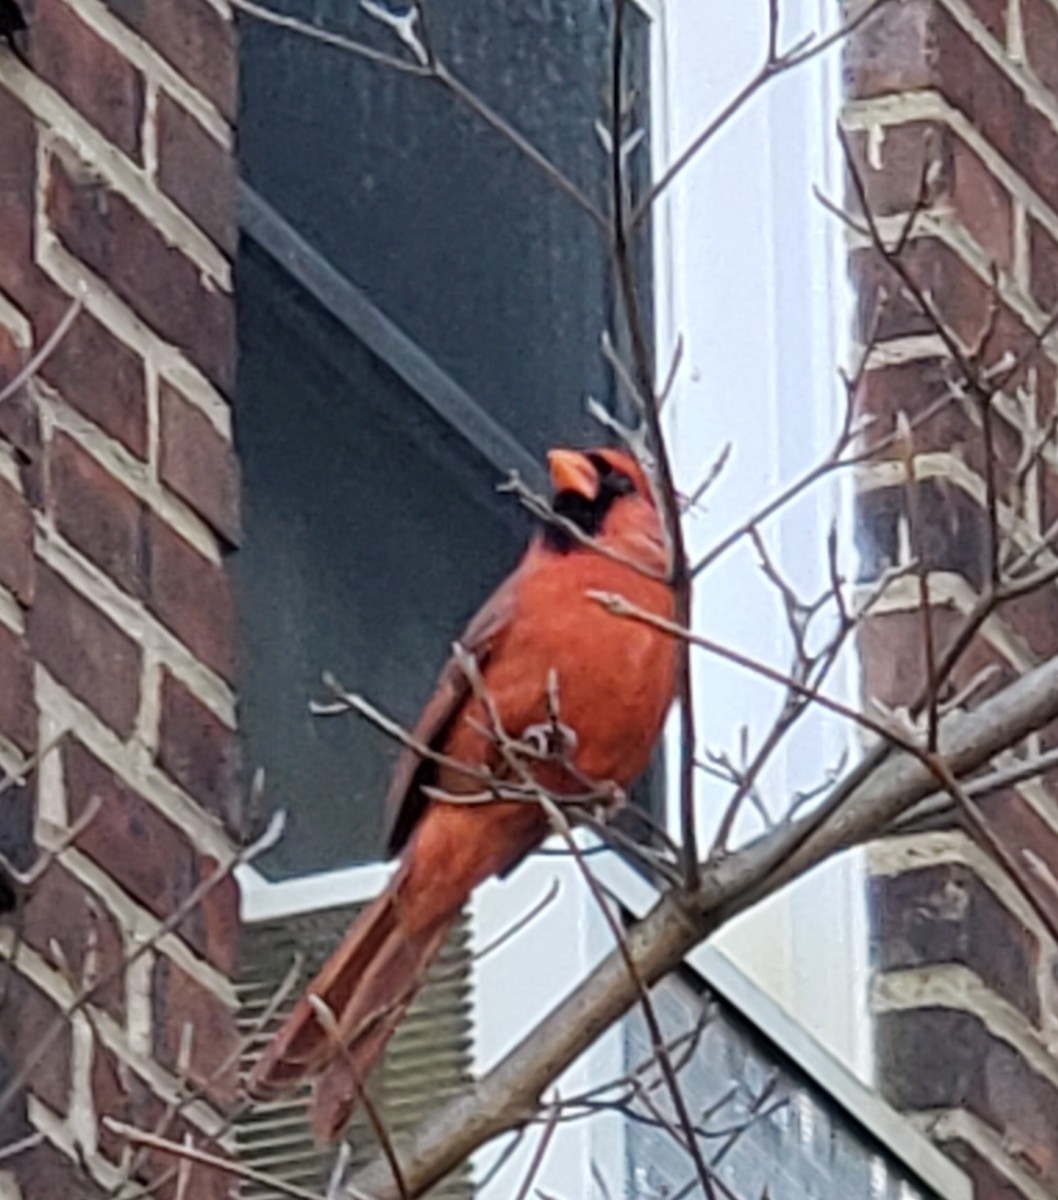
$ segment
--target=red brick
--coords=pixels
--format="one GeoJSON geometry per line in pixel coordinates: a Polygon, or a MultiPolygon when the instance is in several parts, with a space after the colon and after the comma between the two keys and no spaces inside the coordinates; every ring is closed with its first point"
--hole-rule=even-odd
{"type": "MultiPolygon", "coordinates": [[[[913,121],[901,125],[887,126],[874,147],[875,159],[867,150],[873,138],[866,130],[850,133],[848,141],[857,175],[864,185],[871,212],[880,217],[911,211],[918,202],[924,185],[926,202],[933,204],[951,191],[953,174],[952,133],[949,127],[935,122],[913,121]]],[[[850,185],[845,193],[849,209],[859,211],[858,196],[850,185]]]]}
{"type": "MultiPolygon", "coordinates": [[[[100,809],[79,839],[78,847],[113,877],[131,896],[160,919],[168,920],[194,889],[217,869],[216,861],[198,854],[185,834],[79,742],[71,738],[63,743],[62,754],[71,821],[81,816],[95,799],[100,809]]],[[[238,894],[233,880],[228,877],[217,882],[204,901],[189,913],[176,932],[196,951],[220,969],[230,971],[234,961],[238,923],[238,894]]]]}
{"type": "Polygon", "coordinates": [[[34,577],[33,536],[33,522],[31,509],[25,498],[13,487],[4,480],[0,480],[0,582],[9,589],[23,606],[27,606],[32,602],[34,577]]]}
{"type": "Polygon", "coordinates": [[[153,3],[142,0],[106,0],[108,6],[160,52],[196,87],[210,97],[229,121],[234,121],[236,112],[237,59],[235,33],[232,23],[224,19],[207,0],[182,0],[179,5],[153,3]]]}
{"type": "Polygon", "coordinates": [[[1020,0],[1026,50],[1029,65],[1044,85],[1053,92],[1058,93],[1058,14],[1048,0],[1020,0]]]}
{"type": "Polygon", "coordinates": [[[68,249],[102,277],[161,336],[183,350],[226,392],[232,389],[234,365],[234,308],[231,296],[205,284],[200,269],[178,249],[170,245],[156,228],[123,196],[114,190],[70,153],[53,156],[47,203],[49,216],[58,235],[68,249]]]}
{"type": "Polygon", "coordinates": [[[163,676],[159,751],[158,758],[160,766],[206,809],[221,818],[232,833],[237,834],[240,827],[238,775],[239,770],[238,741],[235,732],[220,721],[178,681],[166,672],[163,676]]]}
{"type": "MultiPolygon", "coordinates": [[[[165,1115],[165,1105],[130,1068],[97,1040],[94,1045],[91,1081],[93,1098],[99,1122],[99,1140],[100,1150],[115,1161],[120,1160],[125,1141],[106,1127],[103,1119],[108,1117],[142,1129],[153,1130],[165,1115]]],[[[137,1178],[147,1181],[137,1174],[137,1178]]]]}
{"type": "Polygon", "coordinates": [[[229,253],[234,253],[236,242],[236,164],[234,155],[217,141],[189,114],[166,94],[161,93],[158,105],[158,178],[160,185],[217,244],[229,253]]]}
{"type": "Polygon", "coordinates": [[[145,536],[144,507],[141,501],[71,438],[63,433],[56,433],[49,448],[49,477],[51,506],[58,531],[125,590],[137,596],[142,595],[145,582],[145,536]]]}
{"type": "Polygon", "coordinates": [[[15,449],[15,459],[23,491],[29,503],[36,508],[43,505],[43,460],[39,409],[28,388],[24,388],[0,405],[0,435],[8,440],[15,449]]]}
{"type": "MultiPolygon", "coordinates": [[[[39,415],[29,388],[23,386],[0,405],[0,436],[9,441],[15,452],[15,458],[23,484],[24,491],[31,503],[39,502],[41,493],[40,434],[39,415]]],[[[25,357],[7,327],[0,326],[0,389],[22,369],[25,357]]]]}
{"type": "MultiPolygon", "coordinates": [[[[871,210],[877,217],[911,212],[920,201],[920,193],[925,182],[925,201],[929,206],[952,212],[998,266],[1009,267],[1013,254],[1012,204],[1010,196],[973,151],[949,126],[933,122],[913,122],[886,128],[879,147],[879,166],[872,165],[866,153],[868,133],[858,133],[851,141],[857,172],[865,187],[871,210]]],[[[850,187],[849,206],[856,209],[856,198],[850,187]]]]}
{"type": "MultiPolygon", "coordinates": [[[[986,326],[991,300],[991,289],[959,259],[955,252],[935,239],[921,238],[910,242],[905,251],[903,262],[910,276],[921,290],[929,295],[954,332],[968,344],[974,344],[986,326]]],[[[874,328],[879,341],[935,332],[933,323],[906,291],[902,282],[876,251],[865,247],[850,254],[850,269],[857,294],[857,336],[865,339],[874,328]]]]}
{"type": "Polygon", "coordinates": [[[27,753],[35,752],[37,745],[37,717],[33,661],[24,639],[0,623],[0,732],[27,753]]]}
{"type": "MultiPolygon", "coordinates": [[[[199,911],[205,956],[211,963],[228,976],[233,975],[236,969],[240,923],[240,897],[238,885],[232,874],[228,873],[218,880],[208,891],[199,911]]],[[[212,876],[219,868],[217,861],[204,855],[199,866],[204,877],[212,876]]]]}
{"type": "Polygon", "coordinates": [[[1006,40],[1006,33],[1008,0],[968,0],[969,6],[988,31],[999,41],[1005,44],[1006,40]]]}
{"type": "Polygon", "coordinates": [[[223,567],[210,562],[155,514],[149,513],[148,518],[150,554],[148,604],[151,610],[205,663],[227,679],[233,679],[234,663],[235,616],[231,587],[223,567]]]}
{"type": "MultiPolygon", "coordinates": [[[[19,871],[26,871],[36,863],[37,849],[33,839],[33,828],[35,816],[34,787],[36,776],[32,775],[21,785],[9,786],[0,799],[0,852],[19,871]]],[[[21,886],[7,879],[7,886],[9,890],[8,901],[23,894],[21,886]]],[[[13,906],[9,904],[1,911],[9,911],[13,906]]],[[[0,873],[0,883],[5,878],[0,873]]]]}
{"type": "Polygon", "coordinates": [[[23,1092],[11,1098],[0,1113],[0,1145],[9,1148],[16,1142],[20,1142],[34,1133],[34,1129],[28,1119],[26,1098],[23,1092]]]}
{"type": "Polygon", "coordinates": [[[141,161],[141,134],[144,105],[144,81],[140,74],[118,49],[100,37],[61,0],[31,0],[27,12],[29,53],[34,69],[110,140],[127,154],[141,161]]]}
{"type": "Polygon", "coordinates": [[[992,62],[941,6],[936,6],[935,15],[938,44],[938,83],[947,98],[966,114],[983,135],[1026,179],[1049,204],[1055,205],[1058,174],[1058,133],[1040,111],[1029,105],[1011,79],[992,62]]]}
{"type": "Polygon", "coordinates": [[[972,1182],[974,1200],[1025,1200],[1025,1193],[1006,1179],[992,1162],[969,1144],[960,1140],[943,1140],[938,1143],[941,1149],[964,1169],[972,1182]]]}
{"type": "MultiPolygon", "coordinates": [[[[190,1126],[182,1116],[171,1116],[162,1102],[133,1070],[97,1042],[95,1046],[92,1070],[92,1088],[97,1114],[142,1129],[159,1132],[160,1136],[179,1143],[189,1134],[195,1146],[216,1154],[224,1155],[224,1150],[205,1135],[190,1126]]],[[[160,1200],[176,1200],[176,1160],[167,1153],[140,1148],[133,1152],[130,1174],[133,1180],[150,1188],[150,1194],[160,1200]]],[[[192,1169],[184,1195],[199,1200],[226,1200],[233,1195],[230,1178],[215,1170],[196,1166],[192,1169]]],[[[100,1122],[100,1151],[116,1162],[121,1161],[127,1143],[100,1122]]]]}
{"type": "Polygon", "coordinates": [[[57,349],[41,370],[42,377],[62,395],[66,402],[88,417],[142,460],[147,454],[147,411],[143,363],[135,353],[115,338],[94,318],[82,311],[57,349]]]}
{"type": "MultiPolygon", "coordinates": [[[[859,397],[859,412],[872,418],[868,440],[880,442],[895,431],[897,418],[903,412],[913,421],[949,392],[956,369],[949,361],[938,359],[916,359],[873,369],[865,376],[859,397]]],[[[986,460],[980,422],[972,418],[965,405],[953,400],[916,426],[913,432],[913,444],[917,454],[948,452],[979,474],[984,475],[986,460]]],[[[997,412],[993,418],[993,444],[992,465],[999,490],[1004,493],[1014,479],[1013,473],[1020,459],[1021,438],[997,412]]],[[[893,443],[876,456],[878,460],[899,458],[899,447],[893,443]]]]}
{"type": "Polygon", "coordinates": [[[101,808],[79,840],[78,846],[96,861],[140,903],[162,920],[168,918],[198,881],[197,857],[185,834],[163,816],[139,794],[104,765],[81,744],[70,739],[62,749],[72,819],[78,819],[95,797],[101,808]]]}
{"type": "Polygon", "coordinates": [[[884,5],[854,31],[845,44],[844,59],[847,92],[850,97],[861,98],[892,92],[928,87],[933,81],[933,43],[932,28],[933,0],[905,0],[904,3],[884,5]]]}
{"type": "Polygon", "coordinates": [[[1033,297],[1038,305],[1049,314],[1058,310],[1058,242],[1037,222],[1030,218],[1029,223],[1030,251],[1030,287],[1033,297]]]}
{"type": "Polygon", "coordinates": [[[160,472],[163,483],[195,509],[230,545],[237,545],[240,536],[238,463],[233,448],[218,432],[210,420],[175,389],[163,381],[160,390],[160,472]]]}
{"type": "Polygon", "coordinates": [[[900,1109],[966,1108],[1018,1147],[1024,1163],[1049,1190],[1058,1184],[1058,1092],[1008,1044],[992,1036],[977,1017],[953,1010],[933,1008],[882,1013],[876,1016],[879,1077],[888,1099],[900,1109]]]}
{"type": "MultiPolygon", "coordinates": [[[[925,686],[926,672],[923,650],[923,623],[921,613],[916,610],[874,614],[860,626],[859,642],[863,669],[864,696],[879,700],[888,707],[906,705],[925,686]]],[[[975,678],[986,668],[993,668],[994,673],[978,695],[990,695],[1013,681],[1015,673],[1006,661],[979,637],[970,646],[952,672],[951,683],[943,689],[944,696],[956,692],[975,678]]],[[[964,617],[948,605],[936,605],[931,611],[934,639],[939,658],[963,624],[964,617]]]]}
{"type": "Polygon", "coordinates": [[[85,1170],[47,1141],[17,1156],[12,1165],[19,1189],[15,1194],[23,1200],[109,1200],[108,1194],[89,1177],[85,1170]]]}
{"type": "Polygon", "coordinates": [[[1013,261],[1013,207],[1010,195],[977,155],[961,139],[953,138],[954,176],[950,197],[951,209],[993,263],[1004,269],[1009,268],[1013,261]]]}
{"type": "Polygon", "coordinates": [[[124,1017],[124,992],[121,966],[124,955],[123,939],[115,921],[61,865],[55,863],[37,880],[24,905],[19,932],[26,943],[35,948],[49,961],[54,961],[51,943],[57,943],[76,980],[91,982],[114,976],[111,982],[102,987],[94,1001],[120,1020],[124,1017]],[[86,964],[91,968],[91,980],[85,978],[86,964]],[[89,953],[94,959],[94,965],[88,962],[89,953]]]}
{"type": "Polygon", "coordinates": [[[48,1047],[31,1069],[28,1090],[56,1112],[63,1114],[67,1113],[70,1081],[71,1041],[70,1026],[59,1007],[34,984],[4,961],[0,963],[0,1062],[7,1062],[17,1072],[28,1050],[34,1049],[48,1039],[48,1047]]]}
{"type": "Polygon", "coordinates": [[[141,655],[139,647],[94,605],[41,563],[38,568],[36,597],[28,621],[30,643],[35,657],[69,690],[124,737],[131,733],[138,708],[141,655]]]}
{"type": "Polygon", "coordinates": [[[33,224],[36,177],[36,130],[31,114],[5,89],[0,88],[0,129],[4,130],[0,143],[0,229],[4,230],[0,242],[0,288],[19,299],[27,274],[34,272],[33,259],[33,224]]]}
{"type": "MultiPolygon", "coordinates": [[[[1012,790],[983,798],[979,803],[995,834],[1010,853],[1024,864],[1026,850],[1042,861],[1053,874],[1058,874],[1058,835],[1050,825],[1042,819],[1028,802],[1016,792],[1012,790]]],[[[1039,909],[1048,915],[1053,928],[1058,919],[1058,897],[1047,884],[1036,881],[1030,872],[1029,883],[1039,909]]]]}
{"type": "Polygon", "coordinates": [[[24,362],[24,356],[20,347],[16,342],[12,331],[0,323],[0,390],[21,370],[24,362]]]}
{"type": "Polygon", "coordinates": [[[238,1055],[240,1038],[233,1013],[215,996],[169,959],[163,957],[157,960],[153,984],[154,1010],[154,1058],[174,1073],[178,1063],[185,1026],[190,1026],[191,1035],[188,1077],[193,1084],[205,1088],[213,1100],[224,1105],[233,1105],[238,1095],[238,1055]]]}
{"type": "MultiPolygon", "coordinates": [[[[910,3],[885,5],[852,36],[845,53],[850,94],[857,97],[934,87],[944,94],[1051,205],[1055,204],[1055,180],[1058,176],[1058,134],[1041,112],[1029,105],[1009,75],[1002,71],[940,5],[926,0],[914,0],[910,3]]],[[[1033,6],[1033,19],[1043,23],[1040,11],[1033,6]]],[[[1041,32],[1041,47],[1046,46],[1049,33],[1041,32]]],[[[979,0],[980,5],[991,11],[991,0],[979,0]]]]}
{"type": "Polygon", "coordinates": [[[876,965],[884,971],[921,967],[937,963],[961,964],[976,973],[985,984],[1033,1021],[1039,1021],[1040,1009],[1037,981],[1040,948],[1037,940],[1013,915],[970,868],[957,864],[945,864],[907,871],[895,876],[874,876],[870,883],[872,943],[876,965]]]}
{"type": "Polygon", "coordinates": [[[1002,608],[1002,617],[1005,623],[1026,642],[1033,653],[1042,661],[1058,653],[1058,589],[1051,585],[1038,589],[1021,597],[1005,602],[1002,608]]]}
{"type": "MultiPolygon", "coordinates": [[[[916,508],[915,551],[928,571],[956,574],[978,589],[988,576],[990,537],[984,508],[964,491],[941,475],[918,482],[916,489],[916,508]]],[[[862,579],[876,579],[888,568],[898,564],[907,508],[906,487],[867,490],[857,497],[856,512],[859,529],[857,535],[862,579]]]]}

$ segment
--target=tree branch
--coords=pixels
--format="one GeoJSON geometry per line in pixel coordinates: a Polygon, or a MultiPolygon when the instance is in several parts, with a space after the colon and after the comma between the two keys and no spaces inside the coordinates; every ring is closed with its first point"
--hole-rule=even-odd
{"type": "MultiPolygon", "coordinates": [[[[832,790],[844,799],[835,809],[825,802],[820,812],[774,830],[745,848],[703,866],[700,887],[692,897],[670,891],[629,932],[626,945],[640,978],[650,986],[676,967],[690,950],[738,914],[839,851],[864,842],[888,829],[900,814],[937,790],[935,775],[925,764],[904,752],[892,752],[878,768],[866,772],[861,764],[832,790]]],[[[419,1196],[482,1145],[499,1134],[522,1127],[536,1116],[540,1096],[600,1035],[635,1004],[640,995],[621,951],[614,951],[474,1087],[450,1101],[395,1144],[410,1195],[419,1196]]],[[[994,755],[1058,718],[1058,661],[1051,661],[1024,676],[970,714],[952,716],[940,724],[940,754],[956,779],[983,767],[994,755]]],[[[375,1161],[356,1175],[353,1185],[381,1200],[397,1200],[392,1177],[384,1161],[375,1161]]],[[[867,763],[877,763],[877,753],[866,756],[867,763]]]]}

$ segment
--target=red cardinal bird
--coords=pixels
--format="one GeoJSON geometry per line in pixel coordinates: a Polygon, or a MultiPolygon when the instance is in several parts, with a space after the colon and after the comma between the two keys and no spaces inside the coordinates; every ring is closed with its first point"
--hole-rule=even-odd
{"type": "Polygon", "coordinates": [[[664,580],[668,559],[660,517],[643,471],[630,454],[608,448],[590,452],[555,450],[548,457],[554,491],[553,510],[598,546],[596,550],[560,523],[548,522],[534,535],[521,562],[470,623],[459,643],[477,662],[483,686],[474,687],[455,655],[445,667],[414,731],[414,738],[455,762],[440,765],[406,749],[398,761],[387,799],[391,820],[390,851],[403,853],[399,867],[381,895],[359,916],[266,1050],[248,1082],[251,1094],[265,1099],[319,1072],[312,1110],[313,1131],[321,1141],[337,1137],[353,1110],[364,1085],[473,889],[490,876],[508,872],[547,836],[551,828],[543,806],[528,799],[461,803],[437,797],[482,794],[482,772],[503,775],[509,765],[494,734],[496,721],[510,737],[527,740],[555,726],[553,698],[557,695],[564,753],[531,761],[532,779],[556,795],[585,794],[585,779],[627,788],[646,767],[674,693],[675,649],[669,636],[649,625],[609,613],[589,592],[611,592],[660,617],[673,618],[673,592],[664,580]]]}

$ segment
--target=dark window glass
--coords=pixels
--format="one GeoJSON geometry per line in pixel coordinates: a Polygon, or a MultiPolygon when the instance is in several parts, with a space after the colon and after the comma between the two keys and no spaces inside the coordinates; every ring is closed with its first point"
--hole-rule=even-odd
{"type": "MultiPolygon", "coordinates": [[[[264,865],[272,873],[301,873],[371,859],[379,851],[380,798],[394,750],[354,717],[323,721],[307,713],[326,670],[406,722],[414,719],[453,636],[519,556],[529,527],[513,500],[495,493],[506,468],[537,472],[549,446],[602,440],[599,428],[584,412],[587,394],[622,411],[598,344],[613,307],[606,247],[592,221],[512,146],[438,87],[275,28],[243,21],[240,147],[244,177],[244,232],[239,267],[241,359],[236,430],[244,469],[245,538],[240,564],[244,634],[243,719],[248,762],[265,768],[268,803],[290,812],[289,832],[264,865]]],[[[450,69],[550,157],[599,207],[606,207],[607,158],[592,126],[606,114],[609,14],[604,6],[572,0],[467,5],[456,0],[432,0],[430,34],[450,69]]],[[[346,0],[298,0],[283,11],[397,52],[395,39],[346,0]]],[[[647,125],[648,24],[633,8],[629,58],[641,124],[647,125]]],[[[634,153],[641,175],[650,156],[646,141],[634,153]]]]}

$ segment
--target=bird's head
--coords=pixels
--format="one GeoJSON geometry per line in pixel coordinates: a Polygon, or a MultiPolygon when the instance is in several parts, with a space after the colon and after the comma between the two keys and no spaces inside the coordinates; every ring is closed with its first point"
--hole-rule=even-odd
{"type": "MultiPolygon", "coordinates": [[[[576,526],[587,537],[607,541],[617,541],[633,535],[637,540],[646,534],[660,538],[661,526],[650,484],[642,466],[626,451],[606,447],[590,450],[554,449],[547,455],[553,489],[552,508],[555,514],[576,526]]],[[[547,524],[544,530],[544,541],[549,549],[565,553],[577,547],[579,542],[568,529],[559,524],[547,524]]]]}

